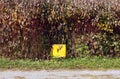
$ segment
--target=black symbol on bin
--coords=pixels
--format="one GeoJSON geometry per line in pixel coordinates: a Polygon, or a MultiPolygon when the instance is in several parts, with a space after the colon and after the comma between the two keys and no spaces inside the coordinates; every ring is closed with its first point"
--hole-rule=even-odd
{"type": "Polygon", "coordinates": [[[64,46],[59,46],[58,50],[57,48],[57,53],[59,53],[59,52],[62,48],[64,46]]]}

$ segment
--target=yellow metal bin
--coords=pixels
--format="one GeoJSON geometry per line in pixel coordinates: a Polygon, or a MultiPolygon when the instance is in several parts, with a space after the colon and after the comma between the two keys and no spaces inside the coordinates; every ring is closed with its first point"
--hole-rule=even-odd
{"type": "Polygon", "coordinates": [[[66,56],[66,44],[56,44],[52,45],[51,53],[51,57],[54,58],[65,58],[66,56]]]}

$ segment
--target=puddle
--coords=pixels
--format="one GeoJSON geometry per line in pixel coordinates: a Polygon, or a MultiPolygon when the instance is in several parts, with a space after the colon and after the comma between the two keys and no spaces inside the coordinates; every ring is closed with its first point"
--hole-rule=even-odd
{"type": "Polygon", "coordinates": [[[17,76],[15,76],[14,79],[25,79],[25,77],[17,76]]]}

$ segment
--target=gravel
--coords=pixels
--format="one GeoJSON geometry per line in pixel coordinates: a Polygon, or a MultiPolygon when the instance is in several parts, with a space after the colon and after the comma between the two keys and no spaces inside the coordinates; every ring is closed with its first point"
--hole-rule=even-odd
{"type": "Polygon", "coordinates": [[[29,70],[31,71],[27,71],[15,70],[17,71],[10,70],[6,70],[4,71],[0,71],[0,79],[120,79],[120,70],[108,70],[104,71],[100,70],[45,70],[35,71],[29,70]]]}

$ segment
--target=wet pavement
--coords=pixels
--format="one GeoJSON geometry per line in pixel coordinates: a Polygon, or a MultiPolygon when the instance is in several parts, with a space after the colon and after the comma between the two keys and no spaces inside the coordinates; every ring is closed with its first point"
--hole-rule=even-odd
{"type": "Polygon", "coordinates": [[[100,70],[48,70],[32,71],[33,70],[27,71],[22,71],[18,70],[16,71],[10,70],[6,70],[4,71],[0,71],[0,79],[120,79],[120,70],[108,70],[104,71],[100,70]]]}

